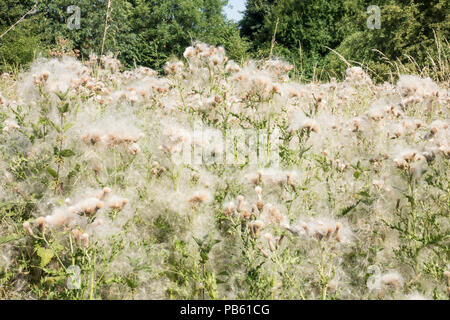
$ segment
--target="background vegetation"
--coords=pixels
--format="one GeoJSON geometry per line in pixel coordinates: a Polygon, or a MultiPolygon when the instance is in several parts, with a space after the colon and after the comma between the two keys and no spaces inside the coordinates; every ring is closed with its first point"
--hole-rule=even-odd
{"type": "MultiPolygon", "coordinates": [[[[385,81],[392,73],[393,67],[399,64],[411,72],[424,72],[443,81],[442,64],[447,63],[449,26],[449,4],[444,0],[418,1],[414,0],[248,0],[243,19],[237,24],[227,20],[222,11],[223,6],[227,4],[226,0],[126,0],[111,2],[112,6],[105,42],[105,49],[115,53],[126,66],[141,65],[161,70],[163,64],[172,56],[181,56],[183,49],[197,39],[215,45],[223,45],[231,58],[241,62],[249,57],[260,58],[270,56],[273,39],[272,54],[283,57],[296,66],[295,71],[305,79],[318,78],[341,77],[348,64],[363,63],[371,74],[385,81]],[[378,5],[381,9],[381,29],[368,29],[366,23],[370,14],[366,12],[368,5],[378,5]],[[341,56],[331,50],[336,50],[341,56]]],[[[1,69],[6,70],[12,66],[26,65],[38,54],[48,55],[48,50],[58,47],[59,39],[66,40],[65,44],[71,49],[77,49],[83,58],[92,52],[99,54],[106,20],[107,1],[101,0],[40,0],[37,6],[37,12],[29,15],[13,29],[0,39],[0,53],[1,69]],[[71,14],[66,12],[67,7],[74,4],[81,8],[81,29],[71,31],[65,22],[71,14]]],[[[2,33],[22,17],[35,4],[34,0],[7,0],[0,3],[0,32],[2,33]]]]}

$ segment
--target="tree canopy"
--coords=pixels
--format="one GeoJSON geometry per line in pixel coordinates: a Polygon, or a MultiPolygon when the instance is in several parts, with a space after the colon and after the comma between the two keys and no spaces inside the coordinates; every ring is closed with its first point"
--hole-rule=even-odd
{"type": "MultiPolygon", "coordinates": [[[[445,0],[297,0],[247,0],[243,19],[237,24],[226,19],[222,10],[227,0],[112,0],[104,44],[105,51],[113,51],[126,66],[141,65],[159,69],[171,56],[181,56],[184,49],[197,39],[215,45],[223,45],[232,59],[242,61],[248,57],[267,58],[271,52],[286,59],[295,65],[297,71],[308,79],[323,73],[324,77],[339,76],[349,63],[363,63],[374,73],[385,76],[394,63],[399,62],[414,69],[423,66],[433,69],[439,63],[448,63],[449,11],[449,2],[445,0]],[[366,9],[371,5],[377,5],[381,11],[381,29],[369,29],[366,24],[370,14],[366,9]]],[[[0,62],[3,70],[7,65],[23,65],[32,60],[37,53],[58,47],[59,39],[65,39],[64,44],[71,49],[76,49],[83,58],[91,53],[100,53],[105,27],[108,0],[79,0],[75,3],[80,9],[81,17],[79,29],[68,28],[67,21],[72,13],[67,12],[67,8],[73,4],[74,0],[38,0],[36,12],[30,14],[0,39],[0,62]]],[[[0,3],[0,34],[4,33],[33,7],[35,0],[5,0],[0,3]]]]}

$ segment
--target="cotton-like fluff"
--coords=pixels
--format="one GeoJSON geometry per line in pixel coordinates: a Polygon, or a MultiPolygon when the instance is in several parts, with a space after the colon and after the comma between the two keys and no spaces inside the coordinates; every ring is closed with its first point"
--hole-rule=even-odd
{"type": "Polygon", "coordinates": [[[252,172],[247,174],[242,178],[250,183],[257,185],[263,183],[268,186],[274,186],[281,185],[285,184],[293,186],[297,183],[298,176],[297,172],[293,171],[286,171],[274,168],[269,168],[265,169],[261,169],[256,172],[252,172]]]}
{"type": "Polygon", "coordinates": [[[292,132],[294,132],[300,129],[305,129],[311,132],[318,133],[319,131],[319,126],[318,122],[314,119],[309,118],[304,115],[303,111],[299,110],[291,119],[289,130],[292,132]]]}
{"type": "Polygon", "coordinates": [[[232,73],[236,73],[240,71],[241,71],[241,67],[235,62],[236,61],[230,60],[227,64],[224,71],[232,73]]]}
{"type": "Polygon", "coordinates": [[[276,225],[287,226],[288,224],[288,220],[286,216],[282,213],[280,211],[278,207],[269,203],[264,205],[264,207],[263,211],[261,215],[261,220],[266,224],[272,224],[276,225]]]}
{"type": "Polygon", "coordinates": [[[319,217],[321,218],[310,219],[306,221],[296,223],[293,227],[288,226],[287,229],[294,234],[303,236],[320,241],[334,241],[338,243],[350,243],[353,235],[351,230],[347,225],[328,217],[319,217]]]}
{"type": "Polygon", "coordinates": [[[128,203],[128,199],[114,195],[112,195],[107,201],[107,206],[112,209],[116,210],[120,210],[128,203]]]}
{"type": "Polygon", "coordinates": [[[377,273],[371,276],[367,281],[367,286],[369,290],[373,290],[378,291],[385,289],[390,289],[397,290],[402,288],[404,281],[402,277],[399,272],[395,271],[391,271],[381,274],[377,273]]]}
{"type": "Polygon", "coordinates": [[[372,81],[371,79],[364,70],[360,67],[351,67],[346,70],[346,74],[345,83],[348,83],[355,86],[365,86],[372,85],[372,81]]]}
{"type": "Polygon", "coordinates": [[[403,299],[406,300],[432,300],[428,298],[421,294],[416,291],[409,294],[405,295],[403,299]]]}
{"type": "Polygon", "coordinates": [[[194,205],[196,204],[200,204],[209,202],[211,199],[211,193],[205,190],[201,190],[199,191],[194,192],[194,194],[188,198],[188,202],[194,205]]]}
{"type": "Polygon", "coordinates": [[[89,215],[93,214],[103,207],[104,206],[104,202],[95,197],[91,197],[85,199],[78,203],[74,206],[69,209],[73,211],[80,214],[85,214],[89,215]]]}
{"type": "Polygon", "coordinates": [[[184,66],[183,62],[181,61],[174,60],[167,62],[164,68],[164,72],[165,71],[167,75],[172,75],[177,76],[175,75],[180,75],[183,70],[184,66]]]}
{"type": "Polygon", "coordinates": [[[407,97],[416,96],[420,98],[428,98],[434,96],[436,96],[439,91],[439,87],[433,82],[431,78],[421,78],[417,76],[413,75],[401,75],[397,83],[397,89],[403,97],[407,97]]]}
{"type": "Polygon", "coordinates": [[[12,119],[6,119],[3,123],[3,132],[10,132],[19,129],[20,127],[17,122],[16,120],[12,119]]]}
{"type": "Polygon", "coordinates": [[[76,87],[80,82],[83,75],[88,72],[88,69],[82,65],[79,61],[71,57],[65,56],[59,59],[38,59],[30,66],[30,71],[23,76],[22,77],[19,84],[19,93],[21,98],[26,102],[32,102],[39,92],[35,85],[41,85],[49,92],[53,93],[66,92],[68,89],[76,87]]]}
{"type": "Polygon", "coordinates": [[[89,146],[99,146],[112,147],[120,145],[128,145],[131,154],[137,154],[140,150],[139,145],[133,145],[145,136],[141,131],[126,118],[120,120],[113,118],[106,118],[98,121],[88,128],[82,129],[81,138],[82,141],[89,146]]]}
{"type": "Polygon", "coordinates": [[[71,227],[75,225],[76,223],[81,221],[79,217],[76,213],[69,209],[65,208],[57,208],[59,209],[55,209],[55,210],[52,214],[45,217],[45,224],[51,227],[60,227],[64,226],[71,227]]]}

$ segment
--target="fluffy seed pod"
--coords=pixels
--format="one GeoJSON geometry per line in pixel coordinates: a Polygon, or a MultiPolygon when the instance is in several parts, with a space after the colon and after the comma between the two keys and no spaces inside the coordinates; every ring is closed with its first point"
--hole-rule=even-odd
{"type": "Polygon", "coordinates": [[[24,222],[22,226],[23,226],[23,228],[27,231],[29,235],[33,236],[34,234],[32,229],[31,226],[30,222],[26,221],[28,222],[24,222]]]}

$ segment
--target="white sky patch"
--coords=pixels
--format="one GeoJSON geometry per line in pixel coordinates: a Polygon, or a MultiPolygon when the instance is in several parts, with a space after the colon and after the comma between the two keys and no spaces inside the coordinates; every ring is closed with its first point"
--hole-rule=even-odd
{"type": "Polygon", "coordinates": [[[224,8],[224,12],[228,19],[232,20],[236,22],[240,21],[242,19],[244,10],[245,10],[246,0],[229,0],[227,5],[224,8]]]}

